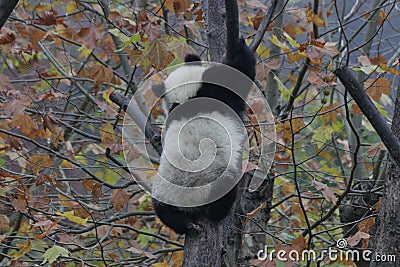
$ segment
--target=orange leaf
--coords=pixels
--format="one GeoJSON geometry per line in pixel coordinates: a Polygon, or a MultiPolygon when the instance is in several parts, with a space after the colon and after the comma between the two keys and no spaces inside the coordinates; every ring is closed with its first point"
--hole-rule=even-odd
{"type": "Polygon", "coordinates": [[[0,214],[0,231],[8,231],[9,229],[9,223],[10,223],[9,219],[6,215],[0,214]]]}
{"type": "Polygon", "coordinates": [[[356,103],[352,103],[352,107],[354,114],[358,114],[362,112],[361,111],[359,107],[356,103]]]}
{"type": "Polygon", "coordinates": [[[366,88],[367,88],[366,93],[376,102],[378,102],[383,94],[390,95],[390,81],[383,77],[379,77],[381,78],[373,79],[369,79],[364,82],[365,89],[366,88]]]}
{"type": "Polygon", "coordinates": [[[37,14],[37,15],[39,19],[37,20],[32,20],[33,23],[36,24],[48,26],[56,24],[57,20],[54,16],[58,13],[57,12],[52,10],[53,11],[45,11],[42,13],[37,14]]]}
{"type": "Polygon", "coordinates": [[[38,172],[36,175],[36,179],[34,181],[36,185],[41,185],[45,183],[49,183],[55,185],[56,183],[54,177],[50,176],[49,175],[38,172]]]}
{"type": "Polygon", "coordinates": [[[251,19],[252,23],[253,21],[253,26],[254,30],[258,30],[259,27],[262,21],[263,17],[263,13],[260,9],[257,14],[252,18],[251,19]]]}
{"type": "Polygon", "coordinates": [[[379,197],[379,201],[378,202],[374,208],[373,214],[374,213],[378,213],[380,211],[382,204],[383,197],[379,197]]]}
{"type": "Polygon", "coordinates": [[[37,237],[36,236],[34,240],[39,240],[44,238],[50,231],[56,227],[58,223],[63,219],[61,218],[59,218],[59,219],[51,224],[47,230],[38,236],[37,237]]]}
{"type": "MultiPolygon", "coordinates": [[[[4,89],[3,90],[8,88],[9,89],[14,89],[13,85],[12,85],[8,76],[4,74],[0,74],[0,88],[4,89]]],[[[0,35],[0,41],[1,39],[1,33],[0,35]]]]}
{"type": "Polygon", "coordinates": [[[27,200],[23,197],[25,196],[18,196],[15,198],[11,196],[10,197],[10,202],[13,206],[16,212],[21,211],[25,213],[27,212],[27,200]]]}
{"type": "Polygon", "coordinates": [[[299,252],[301,252],[307,248],[307,243],[303,235],[301,235],[295,239],[291,241],[291,247],[295,250],[299,252]]]}
{"type": "Polygon", "coordinates": [[[54,133],[55,131],[55,127],[60,125],[56,120],[52,114],[46,114],[43,119],[43,126],[45,130],[48,129],[52,132],[54,133]]]}
{"type": "Polygon", "coordinates": [[[16,39],[17,35],[15,32],[7,28],[3,27],[0,31],[0,45],[2,45],[6,44],[11,43],[16,39]]]}
{"type": "Polygon", "coordinates": [[[118,211],[122,209],[124,205],[128,204],[129,198],[130,200],[130,195],[126,190],[122,189],[117,189],[115,190],[114,190],[110,199],[111,203],[113,203],[115,209],[118,211]]]}
{"type": "Polygon", "coordinates": [[[99,65],[96,64],[89,68],[85,69],[81,72],[79,76],[82,77],[90,78],[94,80],[94,87],[98,87],[104,82],[109,82],[112,78],[113,74],[112,70],[103,66],[99,65]]]}
{"type": "Polygon", "coordinates": [[[92,193],[93,199],[95,201],[97,201],[102,195],[102,184],[93,180],[84,180],[83,182],[82,180],[82,185],[90,192],[92,193]]]}
{"type": "Polygon", "coordinates": [[[152,64],[158,69],[161,69],[167,67],[171,62],[174,58],[173,54],[169,52],[167,52],[168,50],[166,43],[169,40],[166,38],[158,38],[158,39],[151,41],[148,48],[143,56],[152,64]]]}
{"type": "Polygon", "coordinates": [[[50,136],[50,139],[53,145],[57,148],[59,144],[59,142],[63,142],[65,141],[64,136],[64,130],[60,127],[55,127],[53,131],[50,136]]]}
{"type": "Polygon", "coordinates": [[[176,18],[177,17],[181,14],[186,12],[190,5],[190,1],[188,0],[173,0],[173,5],[176,18]]]}
{"type": "Polygon", "coordinates": [[[78,35],[78,39],[76,40],[80,41],[85,44],[88,48],[92,49],[96,48],[97,42],[97,41],[102,39],[104,34],[104,28],[102,24],[99,24],[93,27],[83,28],[82,27],[78,35]]]}
{"type": "Polygon", "coordinates": [[[173,12],[174,12],[173,1],[171,0],[162,0],[162,4],[164,8],[165,7],[168,11],[173,12]]]}
{"type": "Polygon", "coordinates": [[[43,169],[51,167],[53,165],[53,161],[49,154],[34,154],[36,155],[31,155],[29,158],[29,163],[28,161],[27,167],[30,167],[35,173],[43,169]]]}
{"type": "Polygon", "coordinates": [[[365,233],[369,233],[370,229],[375,225],[375,219],[374,217],[370,217],[370,218],[365,219],[361,221],[358,225],[359,232],[360,231],[365,233]]]}
{"type": "Polygon", "coordinates": [[[254,217],[264,209],[266,208],[266,202],[264,202],[260,205],[254,210],[246,214],[246,219],[243,223],[243,225],[247,224],[248,221],[254,217]]]}
{"type": "Polygon", "coordinates": [[[104,146],[108,147],[111,145],[116,142],[116,134],[114,130],[112,125],[108,122],[107,121],[104,125],[99,128],[100,138],[101,136],[101,142],[104,146]]]}
{"type": "Polygon", "coordinates": [[[16,150],[17,151],[18,151],[22,150],[23,146],[23,145],[20,139],[14,136],[10,136],[9,141],[10,147],[16,150]]]}
{"type": "Polygon", "coordinates": [[[22,114],[14,114],[14,115],[11,122],[11,126],[14,127],[19,127],[22,133],[22,134],[27,135],[33,130],[38,128],[37,124],[30,118],[30,116],[24,113],[22,114]]]}

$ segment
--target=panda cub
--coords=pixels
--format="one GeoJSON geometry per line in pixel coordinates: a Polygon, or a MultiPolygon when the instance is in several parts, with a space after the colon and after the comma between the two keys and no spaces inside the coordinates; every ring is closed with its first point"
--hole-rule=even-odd
{"type": "Polygon", "coordinates": [[[191,228],[197,226],[196,222],[201,218],[206,218],[212,221],[220,221],[228,215],[234,202],[236,194],[236,186],[242,175],[242,146],[245,140],[245,130],[241,119],[246,107],[245,100],[252,86],[255,76],[255,68],[256,62],[253,53],[241,37],[232,58],[224,58],[224,63],[232,68],[217,64],[202,64],[200,58],[196,55],[191,54],[186,56],[184,65],[171,72],[164,82],[162,86],[155,90],[158,95],[163,98],[163,104],[168,116],[163,129],[163,150],[158,171],[152,185],[152,201],[156,213],[163,223],[179,234],[185,233],[191,228]]]}

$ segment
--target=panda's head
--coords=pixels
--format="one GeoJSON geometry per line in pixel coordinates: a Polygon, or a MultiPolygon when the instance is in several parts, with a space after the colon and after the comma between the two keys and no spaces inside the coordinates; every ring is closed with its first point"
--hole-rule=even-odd
{"type": "Polygon", "coordinates": [[[172,71],[164,81],[163,84],[153,87],[153,90],[157,96],[163,98],[163,102],[164,108],[166,113],[170,113],[177,105],[181,104],[191,98],[194,97],[201,86],[202,82],[202,76],[204,72],[210,66],[202,65],[199,56],[192,54],[188,54],[185,58],[185,63],[190,63],[181,66],[172,71]]]}

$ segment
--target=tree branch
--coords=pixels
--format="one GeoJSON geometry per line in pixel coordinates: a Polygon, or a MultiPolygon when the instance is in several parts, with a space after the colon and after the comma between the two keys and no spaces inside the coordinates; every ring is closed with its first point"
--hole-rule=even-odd
{"type": "Polygon", "coordinates": [[[398,165],[400,166],[400,142],[390,129],[386,122],[385,118],[381,115],[369,97],[364,91],[351,72],[346,65],[334,71],[336,75],[341,81],[346,90],[350,93],[353,98],[363,113],[367,118],[380,137],[387,148],[389,152],[398,165]]]}
{"type": "Polygon", "coordinates": [[[145,135],[145,137],[149,140],[156,151],[157,151],[160,156],[162,151],[161,135],[159,131],[155,129],[148,119],[138,107],[134,105],[129,105],[130,99],[122,95],[118,91],[113,91],[110,95],[110,100],[117,104],[121,108],[128,113],[128,115],[132,118],[142,131],[145,135]]]}
{"type": "Polygon", "coordinates": [[[278,2],[278,0],[272,0],[271,6],[270,7],[266,16],[264,16],[259,28],[255,35],[253,40],[249,46],[252,51],[255,52],[257,48],[260,44],[264,36],[264,35],[268,28],[272,20],[272,18],[275,12],[278,2]]]}

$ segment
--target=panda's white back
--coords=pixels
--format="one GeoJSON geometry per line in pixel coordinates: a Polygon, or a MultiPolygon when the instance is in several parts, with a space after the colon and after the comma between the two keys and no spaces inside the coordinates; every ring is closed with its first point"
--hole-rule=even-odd
{"type": "Polygon", "coordinates": [[[164,135],[163,153],[160,160],[160,165],[157,176],[153,182],[152,195],[161,197],[168,196],[171,202],[178,201],[187,202],[181,197],[190,197],[193,201],[206,202],[210,195],[211,191],[208,186],[203,187],[203,190],[198,190],[187,196],[178,195],[171,192],[169,186],[159,181],[159,179],[165,179],[174,184],[186,187],[197,187],[206,185],[220,178],[226,179],[228,189],[236,183],[235,178],[241,176],[242,155],[241,146],[236,145],[244,143],[245,135],[240,120],[224,115],[218,112],[211,113],[197,114],[196,119],[184,118],[180,120],[172,121],[164,135]]]}

